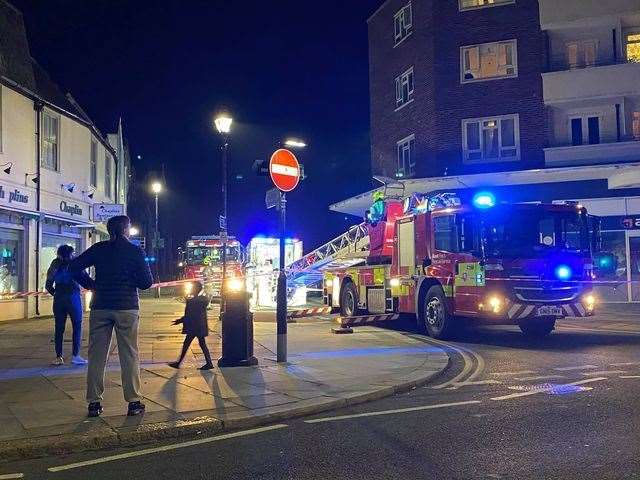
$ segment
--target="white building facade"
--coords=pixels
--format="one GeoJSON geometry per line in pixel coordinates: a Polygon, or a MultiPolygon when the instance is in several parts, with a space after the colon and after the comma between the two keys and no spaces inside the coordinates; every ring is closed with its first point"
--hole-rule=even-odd
{"type": "MultiPolygon", "coordinates": [[[[117,170],[125,160],[118,159],[116,151],[69,95],[65,98],[28,55],[24,30],[4,30],[0,19],[0,30],[6,36],[0,44],[0,58],[6,60],[0,63],[0,321],[51,314],[51,298],[35,296],[21,296],[22,292],[44,291],[47,270],[60,244],[70,244],[79,253],[95,242],[106,238],[105,225],[92,222],[94,205],[102,203],[124,203],[127,177],[117,170]]],[[[0,17],[22,26],[22,17],[12,6],[0,0],[0,17]]],[[[121,128],[115,137],[122,135],[121,128]]]]}

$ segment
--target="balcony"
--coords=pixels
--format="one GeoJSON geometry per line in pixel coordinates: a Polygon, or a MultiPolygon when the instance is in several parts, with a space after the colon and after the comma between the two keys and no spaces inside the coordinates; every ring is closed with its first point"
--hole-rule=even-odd
{"type": "Polygon", "coordinates": [[[560,61],[551,62],[551,71],[543,74],[543,91],[545,104],[550,105],[587,99],[608,98],[640,95],[640,63],[603,62],[598,64],[583,66],[572,66],[560,61]]]}
{"type": "Polygon", "coordinates": [[[640,141],[634,140],[617,142],[604,143],[589,145],[567,146],[557,146],[544,149],[545,157],[545,165],[548,167],[556,167],[607,164],[636,161],[640,161],[640,141]]]}

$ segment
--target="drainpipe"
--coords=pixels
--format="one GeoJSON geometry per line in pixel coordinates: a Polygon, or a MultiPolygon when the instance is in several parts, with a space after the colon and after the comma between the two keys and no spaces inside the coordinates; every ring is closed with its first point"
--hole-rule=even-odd
{"type": "MultiPolygon", "coordinates": [[[[40,213],[41,209],[41,185],[42,181],[41,174],[41,114],[43,107],[43,103],[39,101],[34,101],[34,107],[36,118],[36,172],[38,181],[36,184],[36,210],[38,213],[38,217],[36,221],[36,247],[35,251],[36,291],[40,292],[40,260],[41,240],[42,230],[40,213]]],[[[40,296],[36,294],[35,301],[36,316],[40,316],[40,296]]]]}
{"type": "Polygon", "coordinates": [[[617,142],[621,142],[621,125],[620,108],[620,104],[615,104],[616,116],[616,125],[617,131],[616,129],[617,135],[617,142]]]}

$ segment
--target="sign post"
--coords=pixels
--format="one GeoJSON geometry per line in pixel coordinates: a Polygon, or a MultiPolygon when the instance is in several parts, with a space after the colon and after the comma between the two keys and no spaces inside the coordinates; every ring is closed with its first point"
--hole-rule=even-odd
{"type": "Polygon", "coordinates": [[[269,164],[269,173],[274,184],[280,191],[280,228],[279,251],[279,274],[277,284],[277,363],[283,363],[287,361],[287,282],[285,270],[285,240],[286,218],[286,193],[295,190],[300,180],[300,166],[297,159],[293,153],[285,149],[278,149],[271,157],[269,164]]]}

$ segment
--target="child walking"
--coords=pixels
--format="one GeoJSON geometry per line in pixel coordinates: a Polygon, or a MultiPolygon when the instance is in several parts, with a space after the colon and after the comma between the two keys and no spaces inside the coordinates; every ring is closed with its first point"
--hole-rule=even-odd
{"type": "Polygon", "coordinates": [[[168,364],[175,369],[179,368],[194,338],[197,338],[201,349],[206,359],[206,364],[199,368],[201,370],[208,370],[213,369],[213,365],[210,353],[205,340],[208,335],[207,308],[209,301],[207,297],[200,294],[203,288],[202,282],[193,282],[193,298],[187,299],[184,316],[174,321],[174,325],[182,323],[183,325],[182,333],[186,335],[180,356],[178,360],[168,364]]]}

